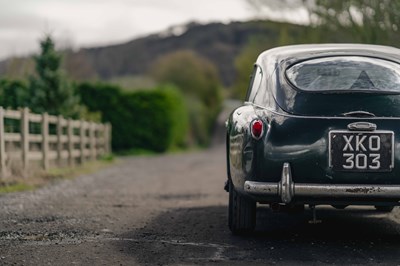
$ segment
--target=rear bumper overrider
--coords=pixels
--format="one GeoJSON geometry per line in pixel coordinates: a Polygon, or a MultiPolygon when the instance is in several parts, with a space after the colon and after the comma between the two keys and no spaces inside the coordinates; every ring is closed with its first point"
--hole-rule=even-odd
{"type": "Polygon", "coordinates": [[[294,197],[317,198],[344,199],[348,198],[359,199],[378,199],[387,200],[400,199],[400,185],[381,185],[359,184],[320,184],[294,183],[292,179],[291,171],[289,163],[285,163],[283,166],[281,181],[277,183],[246,181],[244,187],[245,192],[256,198],[261,197],[279,197],[282,203],[288,204],[292,202],[294,197]]]}

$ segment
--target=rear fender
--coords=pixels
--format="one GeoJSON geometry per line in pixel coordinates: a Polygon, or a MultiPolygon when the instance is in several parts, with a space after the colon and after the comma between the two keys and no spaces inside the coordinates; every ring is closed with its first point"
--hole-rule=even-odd
{"type": "Polygon", "coordinates": [[[252,105],[245,105],[233,111],[228,121],[227,136],[227,169],[228,177],[232,182],[236,190],[240,193],[244,191],[243,189],[244,183],[249,177],[253,175],[255,171],[254,168],[257,164],[256,151],[258,145],[263,145],[265,137],[268,135],[269,129],[269,125],[264,117],[258,115],[252,105]],[[250,130],[251,121],[258,119],[262,121],[264,125],[264,132],[262,137],[257,140],[252,137],[250,130]]]}

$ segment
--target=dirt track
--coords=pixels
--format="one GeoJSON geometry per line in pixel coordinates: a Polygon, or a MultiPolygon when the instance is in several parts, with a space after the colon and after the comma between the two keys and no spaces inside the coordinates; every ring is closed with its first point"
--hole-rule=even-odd
{"type": "Polygon", "coordinates": [[[379,214],[371,208],[354,208],[341,211],[326,207],[318,213],[323,223],[315,225],[307,223],[311,216],[309,210],[303,214],[273,214],[266,208],[259,208],[257,230],[253,235],[245,237],[232,237],[227,226],[227,194],[222,190],[225,179],[225,162],[223,145],[203,152],[152,157],[140,157],[124,159],[121,163],[98,173],[63,182],[32,192],[19,193],[0,197],[0,265],[89,265],[139,265],[216,264],[220,265],[273,264],[297,265],[302,264],[400,264],[400,210],[396,208],[392,215],[379,214]]]}

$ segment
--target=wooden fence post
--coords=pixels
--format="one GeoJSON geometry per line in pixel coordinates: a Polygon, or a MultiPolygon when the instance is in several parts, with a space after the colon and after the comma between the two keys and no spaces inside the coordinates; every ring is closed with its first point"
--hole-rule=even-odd
{"type": "Polygon", "coordinates": [[[102,156],[106,154],[106,125],[104,124],[100,124],[99,128],[99,132],[97,137],[97,141],[101,142],[99,143],[101,144],[97,147],[98,151],[98,155],[102,156]]]}
{"type": "Polygon", "coordinates": [[[86,138],[86,122],[84,121],[80,121],[80,163],[82,164],[84,163],[86,158],[85,157],[86,138]]]}
{"type": "Polygon", "coordinates": [[[112,151],[112,124],[110,123],[108,123],[108,130],[109,128],[108,137],[109,137],[108,142],[108,151],[111,155],[112,151]]]}
{"type": "Polygon", "coordinates": [[[112,153],[111,142],[112,127],[110,123],[107,123],[106,126],[106,137],[107,135],[106,142],[106,151],[109,155],[110,154],[112,153]]]}
{"type": "Polygon", "coordinates": [[[96,149],[95,145],[96,141],[95,134],[95,124],[92,122],[90,122],[89,133],[90,152],[90,158],[91,160],[95,160],[96,158],[96,149]]]}
{"type": "Polygon", "coordinates": [[[103,140],[103,144],[104,154],[108,154],[108,124],[103,124],[103,134],[102,138],[103,140]]]}
{"type": "Polygon", "coordinates": [[[56,117],[50,116],[46,113],[40,115],[32,114],[31,116],[29,108],[24,108],[17,111],[12,110],[8,111],[4,110],[0,105],[0,179],[6,177],[9,173],[6,164],[9,155],[6,151],[6,145],[7,141],[16,141],[20,140],[22,168],[23,175],[27,176],[30,163],[30,156],[36,160],[36,152],[31,155],[30,146],[30,140],[41,143],[41,158],[37,158],[42,160],[42,166],[44,170],[48,170],[50,165],[50,158],[53,158],[53,152],[50,146],[56,138],[57,163],[60,167],[66,164],[64,161],[66,158],[65,153],[69,153],[67,157],[69,166],[73,167],[77,158],[81,164],[88,160],[96,160],[98,156],[111,152],[111,123],[101,124],[97,124],[93,122],[67,120],[61,116],[56,117]],[[15,137],[15,133],[5,133],[5,118],[20,120],[20,138],[15,137]],[[35,134],[30,136],[30,122],[41,124],[41,139],[35,134]],[[56,136],[50,131],[49,127],[55,123],[56,125],[56,136]],[[75,128],[79,130],[79,137],[75,133],[75,128]],[[79,154],[75,147],[79,144],[79,154]],[[66,126],[67,135],[65,135],[65,128],[66,126]]]}
{"type": "Polygon", "coordinates": [[[43,113],[42,116],[42,156],[43,162],[42,160],[44,170],[48,170],[49,166],[49,126],[48,115],[47,113],[43,113]]]}
{"type": "Polygon", "coordinates": [[[28,163],[29,157],[29,109],[24,107],[21,111],[21,126],[20,130],[21,136],[21,141],[22,159],[24,175],[26,175],[28,167],[29,161],[28,163]]]}
{"type": "Polygon", "coordinates": [[[59,115],[57,118],[57,162],[58,166],[62,166],[62,156],[63,144],[62,140],[63,130],[62,121],[63,123],[63,117],[59,115]]]}
{"type": "Polygon", "coordinates": [[[6,175],[6,160],[5,155],[6,157],[5,150],[5,138],[4,119],[4,111],[3,107],[0,107],[0,164],[1,170],[0,168],[1,178],[4,178],[6,175]]]}
{"type": "Polygon", "coordinates": [[[67,129],[68,139],[68,162],[69,166],[73,166],[74,165],[73,148],[74,150],[73,136],[73,129],[72,120],[70,119],[68,119],[67,129]]]}

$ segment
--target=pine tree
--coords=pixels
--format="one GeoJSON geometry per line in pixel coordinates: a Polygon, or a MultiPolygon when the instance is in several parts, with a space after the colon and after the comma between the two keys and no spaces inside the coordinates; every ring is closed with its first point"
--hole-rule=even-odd
{"type": "Polygon", "coordinates": [[[30,78],[30,84],[29,88],[30,96],[30,101],[29,106],[32,111],[38,113],[46,112],[53,115],[62,115],[66,117],[78,117],[81,107],[79,104],[79,98],[76,94],[73,87],[67,80],[65,76],[60,69],[61,61],[61,56],[55,49],[55,45],[50,35],[46,35],[40,42],[41,50],[40,54],[34,57],[36,68],[36,76],[30,78]]]}

